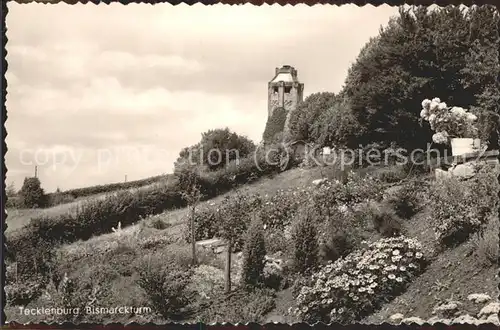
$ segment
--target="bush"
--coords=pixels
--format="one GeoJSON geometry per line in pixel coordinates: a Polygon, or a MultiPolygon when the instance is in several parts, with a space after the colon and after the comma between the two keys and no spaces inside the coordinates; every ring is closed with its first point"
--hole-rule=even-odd
{"type": "Polygon", "coordinates": [[[183,315],[184,309],[190,302],[191,294],[187,289],[190,281],[191,273],[188,269],[168,261],[160,254],[152,254],[143,258],[136,269],[139,276],[137,283],[144,290],[153,309],[167,319],[182,319],[183,315]]]}
{"type": "Polygon", "coordinates": [[[263,198],[262,205],[259,213],[261,219],[267,230],[269,228],[283,230],[286,226],[290,225],[292,219],[295,215],[300,207],[307,199],[308,195],[308,191],[304,189],[291,189],[283,190],[281,189],[271,196],[263,198]]]}
{"type": "Polygon", "coordinates": [[[348,210],[336,208],[332,208],[331,213],[325,223],[325,227],[321,245],[320,246],[320,254],[321,258],[324,262],[333,261],[345,256],[360,246],[361,242],[368,237],[367,224],[369,220],[355,212],[348,210]]]}
{"type": "Polygon", "coordinates": [[[405,184],[404,184],[402,188],[395,193],[390,196],[387,200],[392,207],[395,211],[398,216],[405,219],[409,219],[416,214],[422,209],[422,197],[421,193],[423,186],[415,181],[411,181],[405,184]]]}
{"type": "Polygon", "coordinates": [[[453,246],[461,243],[468,239],[472,234],[477,232],[486,224],[488,220],[496,210],[498,195],[498,182],[495,173],[485,168],[480,171],[474,178],[466,181],[459,181],[454,177],[444,180],[440,180],[433,185],[430,194],[430,212],[429,221],[433,226],[438,240],[445,246],[453,246]]]}
{"type": "Polygon", "coordinates": [[[396,238],[385,238],[375,242],[340,259],[323,267],[313,275],[310,285],[303,286],[297,298],[297,307],[292,312],[305,322],[315,322],[319,321],[349,323],[357,321],[370,314],[388,300],[400,294],[415,277],[422,273],[427,263],[422,251],[420,243],[412,239],[401,236],[396,238]]]}
{"type": "Polygon", "coordinates": [[[261,323],[265,322],[266,315],[275,308],[274,295],[272,291],[264,289],[255,289],[254,291],[248,292],[244,290],[235,291],[226,296],[222,296],[210,306],[201,313],[199,322],[208,323],[218,323],[229,322],[234,324],[239,323],[245,323],[250,322],[261,323]]]}
{"type": "Polygon", "coordinates": [[[27,208],[40,208],[45,206],[47,201],[46,198],[45,193],[41,186],[41,183],[39,179],[35,177],[25,178],[23,185],[19,193],[22,200],[22,205],[27,208]]]}
{"type": "Polygon", "coordinates": [[[250,226],[246,234],[243,252],[242,281],[244,285],[255,286],[262,281],[265,262],[264,258],[266,254],[262,222],[257,217],[250,226]]]}
{"type": "Polygon", "coordinates": [[[497,217],[490,220],[485,228],[473,236],[472,242],[475,247],[475,254],[478,258],[479,263],[485,266],[496,265],[499,257],[499,231],[498,233],[499,226],[499,222],[497,217]]]}
{"type": "Polygon", "coordinates": [[[10,306],[15,306],[19,305],[21,306],[25,306],[33,300],[39,297],[42,293],[42,282],[35,280],[28,281],[17,281],[12,283],[5,286],[5,290],[7,301],[10,306]]]}
{"type": "Polygon", "coordinates": [[[315,224],[316,220],[314,219],[315,215],[310,211],[312,210],[304,209],[298,215],[292,233],[292,238],[294,245],[294,266],[295,270],[301,273],[308,273],[314,270],[318,264],[318,254],[319,250],[318,243],[318,233],[315,224]]]}
{"type": "Polygon", "coordinates": [[[48,194],[47,196],[48,201],[46,206],[50,207],[75,201],[75,197],[72,195],[68,193],[64,193],[58,192],[60,193],[56,193],[48,194]]]}
{"type": "Polygon", "coordinates": [[[358,216],[364,217],[368,222],[372,223],[374,229],[378,232],[385,237],[392,237],[397,236],[401,234],[403,229],[401,219],[397,215],[395,211],[391,207],[391,206],[385,203],[368,202],[364,204],[358,212],[358,216]]]}
{"type": "Polygon", "coordinates": [[[158,230],[163,230],[171,226],[170,225],[170,224],[162,220],[163,219],[155,218],[151,223],[152,228],[154,228],[158,230]]]}

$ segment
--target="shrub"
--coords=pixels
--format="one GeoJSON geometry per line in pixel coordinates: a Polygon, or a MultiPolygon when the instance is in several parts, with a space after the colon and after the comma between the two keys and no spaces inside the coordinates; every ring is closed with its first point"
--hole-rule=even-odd
{"type": "Polygon", "coordinates": [[[496,211],[498,188],[498,182],[495,173],[485,168],[480,171],[474,178],[466,181],[459,181],[454,177],[436,182],[433,186],[430,193],[430,212],[429,221],[433,226],[438,240],[446,246],[451,246],[459,244],[463,242],[485,225],[492,214],[496,211]]]}
{"type": "Polygon", "coordinates": [[[385,238],[370,244],[365,247],[321,268],[318,272],[313,275],[310,285],[303,286],[297,298],[297,307],[292,312],[302,320],[308,322],[314,321],[350,323],[359,320],[381,306],[385,302],[401,293],[411,281],[423,271],[427,263],[422,251],[420,243],[413,239],[402,236],[395,238],[385,238]]]}
{"type": "Polygon", "coordinates": [[[308,273],[316,268],[318,261],[318,254],[319,250],[318,243],[318,233],[315,224],[314,214],[307,209],[300,212],[297,217],[297,222],[296,222],[292,232],[292,238],[294,245],[294,268],[301,273],[308,273]]]}
{"type": "Polygon", "coordinates": [[[64,193],[58,192],[56,193],[48,194],[47,197],[48,201],[47,202],[47,206],[51,207],[54,206],[67,203],[71,203],[71,202],[75,201],[75,197],[68,193],[64,193]]]}
{"type": "MultiPolygon", "coordinates": [[[[189,287],[188,287],[190,291],[195,292],[204,300],[209,301],[220,296],[224,291],[224,270],[213,266],[207,265],[202,264],[195,268],[194,268],[190,282],[189,287]]],[[[234,285],[238,284],[235,279],[231,279],[234,285]]]]}
{"type": "Polygon", "coordinates": [[[496,265],[498,260],[499,254],[499,232],[498,234],[499,223],[498,218],[495,217],[490,220],[485,228],[473,236],[472,242],[475,247],[475,253],[478,258],[479,264],[487,266],[492,265],[496,265]]]}
{"type": "Polygon", "coordinates": [[[402,166],[390,166],[392,167],[382,169],[382,170],[377,171],[373,174],[374,178],[386,183],[393,183],[398,182],[406,178],[408,174],[402,166]]]}
{"type": "Polygon", "coordinates": [[[153,309],[167,319],[181,319],[183,314],[183,310],[189,303],[191,294],[187,289],[190,280],[191,274],[187,269],[173,263],[169,263],[161,254],[154,254],[144,257],[136,268],[139,277],[137,283],[144,290],[153,309]]]}
{"type": "Polygon", "coordinates": [[[420,211],[422,207],[422,197],[420,193],[421,189],[422,191],[423,186],[415,181],[411,181],[403,185],[403,187],[393,194],[387,199],[388,203],[392,206],[398,216],[405,219],[409,219],[420,211]]]}
{"type": "Polygon", "coordinates": [[[369,202],[364,204],[358,212],[358,216],[366,218],[373,226],[373,228],[383,236],[386,237],[390,237],[397,236],[401,234],[403,229],[401,219],[397,215],[395,211],[386,203],[369,202]]]}
{"type": "Polygon", "coordinates": [[[248,292],[244,290],[234,291],[227,296],[223,296],[202,312],[199,318],[202,323],[217,323],[230,322],[234,324],[239,323],[245,323],[250,322],[261,323],[265,322],[265,317],[269,312],[275,308],[274,295],[272,291],[264,289],[255,289],[254,291],[248,292]]]}
{"type": "Polygon", "coordinates": [[[322,236],[322,243],[320,246],[320,256],[323,261],[334,261],[341,257],[345,256],[360,246],[361,242],[368,237],[367,224],[369,220],[355,212],[343,209],[336,208],[332,208],[331,213],[325,223],[324,233],[322,236]]]}
{"type": "Polygon", "coordinates": [[[159,230],[163,230],[171,226],[170,225],[161,219],[157,218],[151,222],[151,226],[156,229],[159,230]]]}
{"type": "Polygon", "coordinates": [[[41,186],[41,183],[39,179],[35,177],[25,178],[23,185],[19,193],[21,197],[22,201],[22,205],[27,208],[35,208],[44,207],[46,203],[46,198],[45,193],[41,186]]]}
{"type": "Polygon", "coordinates": [[[262,222],[256,217],[247,231],[245,239],[245,245],[243,251],[242,279],[244,285],[255,286],[262,281],[263,273],[265,262],[264,258],[266,254],[262,222]]]}
{"type": "Polygon", "coordinates": [[[5,291],[8,304],[12,306],[20,305],[21,306],[25,306],[33,300],[39,297],[42,293],[42,282],[35,280],[30,280],[28,281],[16,281],[12,283],[5,286],[5,291]]]}
{"type": "Polygon", "coordinates": [[[300,206],[303,205],[307,198],[308,191],[304,189],[289,189],[283,190],[281,189],[271,196],[263,198],[262,205],[259,214],[261,219],[267,230],[267,228],[282,230],[291,223],[291,219],[295,216],[300,206]]]}

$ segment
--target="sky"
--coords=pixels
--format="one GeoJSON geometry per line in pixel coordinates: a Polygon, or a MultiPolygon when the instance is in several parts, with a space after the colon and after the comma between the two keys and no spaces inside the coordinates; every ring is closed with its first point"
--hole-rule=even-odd
{"type": "Polygon", "coordinates": [[[341,89],[349,67],[355,60],[362,46],[397,14],[397,8],[388,6],[322,5],[272,6],[184,5],[157,4],[66,5],[20,4],[9,2],[7,20],[7,132],[7,184],[12,182],[19,190],[25,177],[34,176],[35,165],[43,187],[47,192],[118,182],[135,180],[172,172],[173,164],[182,148],[197,143],[206,130],[226,127],[257,142],[261,140],[267,118],[267,83],[273,78],[275,68],[287,64],[296,68],[306,96],[316,92],[337,92],[341,89]]]}

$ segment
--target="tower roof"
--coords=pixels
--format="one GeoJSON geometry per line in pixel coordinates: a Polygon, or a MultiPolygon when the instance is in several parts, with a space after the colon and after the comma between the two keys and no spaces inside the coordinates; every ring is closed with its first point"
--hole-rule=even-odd
{"type": "Polygon", "coordinates": [[[288,83],[299,82],[297,77],[297,73],[296,69],[291,66],[287,65],[285,65],[280,68],[276,68],[275,75],[273,79],[272,78],[271,83],[283,82],[288,83]]]}

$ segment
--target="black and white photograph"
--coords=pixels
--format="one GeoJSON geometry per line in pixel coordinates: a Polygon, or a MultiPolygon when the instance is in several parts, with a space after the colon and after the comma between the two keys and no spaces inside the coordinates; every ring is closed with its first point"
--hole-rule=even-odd
{"type": "Polygon", "coordinates": [[[8,2],[6,18],[6,157],[4,244],[5,323],[180,324],[249,323],[434,324],[499,324],[499,286],[500,12],[494,5],[469,6],[309,5],[139,4],[49,4],[8,2]]]}

